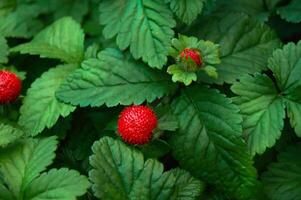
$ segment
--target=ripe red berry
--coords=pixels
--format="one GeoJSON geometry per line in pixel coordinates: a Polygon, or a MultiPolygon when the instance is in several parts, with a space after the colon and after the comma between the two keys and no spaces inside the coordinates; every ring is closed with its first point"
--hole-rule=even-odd
{"type": "Polygon", "coordinates": [[[153,130],[157,127],[157,118],[153,110],[148,107],[140,105],[140,106],[133,105],[126,108],[122,111],[119,117],[118,122],[118,131],[121,136],[123,140],[131,144],[138,144],[140,145],[145,144],[149,142],[151,138],[153,130]]]}
{"type": "Polygon", "coordinates": [[[200,52],[198,50],[187,48],[185,48],[180,54],[180,58],[183,59],[184,59],[188,60],[189,58],[193,60],[195,64],[200,66],[202,65],[202,61],[200,52]]]}
{"type": "Polygon", "coordinates": [[[20,93],[21,89],[21,80],[13,73],[5,70],[1,70],[0,73],[0,104],[6,104],[15,101],[18,97],[20,93]]]}

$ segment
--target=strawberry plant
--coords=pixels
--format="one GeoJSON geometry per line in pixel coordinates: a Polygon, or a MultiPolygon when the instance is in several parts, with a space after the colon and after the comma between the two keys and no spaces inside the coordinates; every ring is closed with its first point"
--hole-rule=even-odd
{"type": "Polygon", "coordinates": [[[113,200],[301,200],[301,192],[301,87],[301,0],[87,0],[0,0],[0,200],[92,200],[96,199],[113,200]]]}

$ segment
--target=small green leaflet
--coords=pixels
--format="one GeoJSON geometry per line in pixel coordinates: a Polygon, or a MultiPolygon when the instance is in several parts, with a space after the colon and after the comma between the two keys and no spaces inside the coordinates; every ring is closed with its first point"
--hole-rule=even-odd
{"type": "Polygon", "coordinates": [[[283,19],[287,20],[288,22],[297,23],[301,22],[301,4],[300,0],[292,0],[288,5],[278,8],[277,12],[281,17],[283,19]]]}
{"type": "Polygon", "coordinates": [[[172,109],[177,116],[179,121],[179,131],[173,134],[170,143],[173,150],[173,154],[183,168],[189,170],[194,176],[198,177],[207,182],[214,185],[223,193],[235,199],[250,199],[254,192],[253,190],[257,183],[256,178],[256,172],[252,165],[252,161],[245,144],[241,136],[242,129],[241,125],[242,119],[238,113],[239,109],[231,103],[231,100],[220,94],[215,90],[202,86],[195,86],[182,90],[181,96],[175,99],[172,105],[172,109]]]}
{"type": "Polygon", "coordinates": [[[244,14],[232,13],[223,14],[223,12],[209,17],[206,17],[190,29],[189,33],[197,36],[203,39],[209,40],[217,44],[220,44],[221,48],[220,52],[221,64],[217,65],[218,79],[213,79],[201,74],[199,80],[221,84],[225,82],[228,83],[232,83],[243,75],[245,74],[259,72],[266,69],[268,57],[271,56],[274,49],[279,47],[281,43],[274,32],[267,26],[250,18],[244,14]],[[197,27],[202,27],[201,29],[197,27]]]}
{"type": "Polygon", "coordinates": [[[171,9],[176,15],[180,20],[189,25],[190,24],[196,19],[198,15],[202,12],[205,0],[165,0],[166,3],[170,3],[170,7],[171,9]]]}
{"type": "Polygon", "coordinates": [[[90,185],[86,177],[81,175],[77,171],[64,168],[60,169],[53,169],[46,173],[42,174],[31,183],[26,190],[24,195],[25,199],[40,200],[52,200],[56,199],[65,200],[78,199],[75,197],[81,196],[86,193],[87,189],[90,185]]]}
{"type": "Polygon", "coordinates": [[[59,59],[68,63],[80,63],[84,56],[84,35],[83,31],[78,23],[69,17],[65,17],[56,21],[36,35],[32,41],[28,43],[22,44],[18,46],[11,49],[11,51],[18,51],[24,54],[40,55],[40,57],[50,58],[54,58],[59,59]]]}
{"type": "Polygon", "coordinates": [[[123,105],[140,104],[145,101],[150,102],[167,94],[173,90],[175,86],[169,79],[171,78],[164,73],[148,67],[142,63],[126,57],[119,50],[113,49],[106,49],[98,54],[98,58],[92,58],[83,62],[81,68],[72,73],[57,91],[57,97],[64,102],[82,106],[100,106],[105,104],[109,107],[115,106],[119,104],[123,105]]]}
{"type": "Polygon", "coordinates": [[[34,136],[40,133],[46,128],[50,128],[56,123],[60,116],[65,117],[75,110],[74,106],[64,103],[56,99],[55,94],[56,91],[69,74],[75,70],[77,66],[73,64],[67,65],[60,65],[55,68],[53,68],[43,74],[40,78],[36,79],[28,90],[23,102],[23,104],[20,109],[20,113],[19,124],[25,128],[26,134],[34,136]]]}
{"type": "Polygon", "coordinates": [[[16,127],[10,126],[12,125],[5,124],[0,122],[0,147],[4,147],[13,142],[19,138],[23,135],[23,131],[20,129],[16,127]]]}
{"type": "Polygon", "coordinates": [[[268,68],[272,71],[274,76],[281,91],[285,91],[286,94],[290,91],[288,90],[292,90],[301,84],[300,73],[301,75],[301,42],[297,43],[299,44],[289,43],[282,48],[283,49],[278,49],[273,52],[273,56],[268,60],[268,68]]]}
{"type": "Polygon", "coordinates": [[[43,171],[51,164],[55,156],[55,151],[57,147],[57,141],[55,137],[48,137],[50,138],[38,139],[26,139],[20,140],[13,145],[3,149],[0,149],[0,171],[3,176],[3,178],[5,185],[0,183],[0,191],[4,191],[6,193],[0,193],[0,198],[3,194],[4,198],[15,199],[25,199],[40,200],[55,199],[68,200],[73,199],[84,194],[89,186],[90,185],[87,178],[81,175],[77,172],[73,170],[64,169],[58,169],[60,170],[52,169],[47,173],[39,174],[43,171]]]}
{"type": "Polygon", "coordinates": [[[6,63],[8,61],[7,57],[9,53],[8,49],[10,48],[8,46],[6,40],[2,35],[1,37],[1,31],[0,33],[0,63],[6,63]]]}
{"type": "Polygon", "coordinates": [[[174,33],[172,29],[176,24],[172,17],[172,13],[164,2],[163,0],[133,0],[129,1],[119,0],[104,0],[100,2],[100,23],[105,26],[103,32],[105,38],[109,39],[116,36],[116,43],[121,50],[124,50],[129,47],[132,54],[135,59],[142,58],[143,61],[148,63],[149,66],[161,69],[167,61],[168,50],[171,45],[171,38],[173,37],[174,33]]]}
{"type": "Polygon", "coordinates": [[[294,90],[285,98],[285,102],[287,107],[287,114],[290,120],[291,127],[292,126],[295,130],[296,134],[300,137],[301,137],[301,87],[299,86],[294,90]]]}
{"type": "Polygon", "coordinates": [[[273,82],[270,78],[265,75],[255,74],[254,76],[248,75],[241,78],[239,82],[234,83],[231,89],[235,94],[239,95],[239,97],[235,97],[234,101],[239,107],[243,116],[243,128],[244,136],[246,137],[249,149],[252,155],[255,155],[257,153],[261,154],[265,151],[267,147],[272,147],[276,142],[279,138],[284,125],[283,120],[285,116],[284,104],[281,98],[279,98],[278,93],[273,82]]]}
{"type": "Polygon", "coordinates": [[[296,145],[288,147],[285,151],[280,153],[278,156],[278,162],[273,163],[269,166],[267,171],[263,174],[262,179],[264,183],[265,187],[266,194],[268,195],[271,200],[291,200],[296,199],[294,200],[300,199],[301,193],[301,176],[300,178],[301,170],[301,161],[300,157],[301,151],[301,145],[300,143],[296,145]]]}
{"type": "Polygon", "coordinates": [[[92,188],[96,196],[101,199],[120,200],[136,199],[143,200],[154,200],[158,199],[165,200],[181,200],[179,199],[192,200],[197,199],[200,195],[204,187],[200,181],[190,176],[189,173],[179,169],[163,172],[163,165],[156,160],[152,159],[144,160],[143,154],[133,148],[129,147],[120,141],[107,137],[105,137],[94,143],[92,148],[93,154],[90,158],[90,163],[93,169],[90,171],[89,176],[93,184],[92,188]]]}

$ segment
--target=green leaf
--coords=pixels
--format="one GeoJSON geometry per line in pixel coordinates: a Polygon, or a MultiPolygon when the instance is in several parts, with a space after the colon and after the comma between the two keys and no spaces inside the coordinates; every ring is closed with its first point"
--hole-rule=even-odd
{"type": "Polygon", "coordinates": [[[167,61],[168,50],[171,45],[171,38],[173,37],[174,33],[172,29],[176,24],[172,17],[172,12],[168,9],[166,4],[161,0],[134,0],[130,1],[118,0],[113,1],[109,0],[105,0],[100,2],[100,24],[105,25],[103,32],[105,38],[109,39],[115,36],[118,47],[122,50],[130,47],[130,51],[135,59],[142,58],[143,61],[148,63],[150,67],[155,67],[161,69],[167,61]]]}
{"type": "Polygon", "coordinates": [[[6,187],[6,186],[1,183],[1,179],[0,181],[0,199],[7,200],[15,200],[15,199],[11,193],[6,187]]]}
{"type": "Polygon", "coordinates": [[[16,0],[2,0],[0,3],[0,17],[9,13],[13,10],[16,5],[16,0]]]}
{"type": "Polygon", "coordinates": [[[196,72],[192,71],[187,71],[182,67],[184,66],[176,65],[175,64],[170,66],[169,66],[167,70],[168,74],[171,74],[172,76],[172,81],[175,82],[181,82],[185,84],[187,86],[191,84],[192,82],[197,80],[197,77],[196,72]]]}
{"type": "Polygon", "coordinates": [[[166,3],[170,3],[170,8],[176,15],[180,20],[189,25],[190,24],[196,19],[198,15],[202,12],[205,0],[165,0],[166,3]]]}
{"type": "Polygon", "coordinates": [[[6,41],[4,37],[0,35],[0,63],[5,63],[9,60],[7,58],[9,52],[8,50],[9,48],[6,41]]]}
{"type": "Polygon", "coordinates": [[[18,200],[28,185],[43,171],[51,164],[55,156],[54,152],[57,146],[57,142],[55,137],[51,137],[43,139],[27,139],[21,140],[13,145],[11,145],[6,148],[0,150],[0,171],[3,176],[5,182],[8,186],[9,189],[18,200]]]}
{"type": "Polygon", "coordinates": [[[293,128],[294,128],[297,135],[297,136],[301,137],[301,96],[301,87],[299,86],[288,95],[284,97],[287,109],[287,114],[290,120],[290,123],[293,128]]]}
{"type": "Polygon", "coordinates": [[[235,102],[239,107],[243,116],[243,130],[244,134],[247,139],[248,146],[251,153],[253,156],[257,153],[261,154],[265,151],[267,147],[272,147],[280,137],[284,124],[283,120],[285,116],[285,107],[283,102],[281,98],[280,98],[273,82],[270,78],[265,75],[256,74],[253,76],[247,75],[241,78],[239,82],[234,83],[231,89],[238,97],[234,98],[235,102]]]}
{"type": "Polygon", "coordinates": [[[40,133],[46,128],[50,128],[56,123],[60,116],[65,117],[75,110],[75,107],[71,105],[63,103],[56,99],[55,94],[61,83],[71,73],[78,66],[71,64],[68,65],[60,65],[55,68],[53,68],[43,74],[40,78],[36,79],[28,90],[23,102],[23,104],[20,109],[20,113],[19,124],[25,128],[26,134],[34,136],[40,133]]]}
{"type": "Polygon", "coordinates": [[[238,12],[242,12],[250,16],[250,17],[257,18],[255,19],[262,21],[260,22],[268,21],[269,13],[266,7],[270,8],[270,2],[271,0],[245,0],[219,0],[217,1],[222,10],[227,10],[227,12],[231,11],[238,12]]]}
{"type": "Polygon", "coordinates": [[[41,29],[43,24],[42,24],[40,20],[36,19],[36,18],[41,12],[42,8],[33,4],[27,4],[24,2],[18,4],[15,10],[15,11],[8,14],[0,17],[0,34],[6,37],[17,37],[28,38],[32,36],[41,29]]]}
{"type": "Polygon", "coordinates": [[[78,23],[69,17],[65,17],[56,21],[36,35],[32,41],[28,43],[22,44],[18,46],[11,49],[13,51],[18,51],[24,54],[40,55],[40,57],[45,58],[54,58],[59,59],[68,63],[79,63],[82,61],[84,54],[84,35],[83,31],[78,23]]]}
{"type": "Polygon", "coordinates": [[[81,68],[72,73],[62,85],[57,92],[57,97],[63,101],[74,105],[87,106],[100,106],[105,104],[109,107],[119,105],[141,104],[145,101],[150,102],[167,94],[176,87],[169,79],[169,76],[166,75],[157,70],[152,69],[139,62],[126,58],[119,50],[111,49],[106,49],[98,54],[98,59],[89,59],[83,62],[81,68]]]}
{"type": "Polygon", "coordinates": [[[278,162],[273,163],[269,166],[268,171],[263,174],[262,179],[264,183],[266,193],[271,200],[281,200],[296,199],[294,200],[300,199],[301,193],[301,179],[300,175],[301,171],[301,162],[300,158],[301,148],[300,142],[297,146],[291,146],[283,152],[278,155],[278,162]]]}
{"type": "Polygon", "coordinates": [[[189,170],[194,176],[198,177],[207,182],[214,185],[222,192],[233,197],[233,199],[249,199],[254,192],[253,188],[256,184],[256,172],[252,165],[252,160],[247,150],[246,145],[241,137],[242,130],[241,125],[242,120],[237,107],[231,103],[231,100],[220,94],[215,90],[202,86],[195,86],[183,90],[180,97],[176,98],[172,104],[172,109],[177,116],[180,124],[179,131],[172,135],[170,142],[173,150],[173,154],[183,168],[189,170]]]}
{"type": "Polygon", "coordinates": [[[202,186],[200,182],[192,177],[186,172],[177,172],[173,171],[167,172],[163,172],[163,165],[157,161],[153,159],[144,160],[142,153],[139,152],[133,148],[128,147],[123,143],[108,137],[104,137],[95,143],[92,148],[94,154],[90,158],[90,163],[93,168],[88,175],[93,183],[92,189],[97,197],[103,199],[119,200],[138,199],[144,200],[157,199],[167,200],[174,199],[179,199],[187,192],[188,188],[192,189],[186,199],[191,200],[196,199],[200,194],[202,186]]]}
{"type": "Polygon", "coordinates": [[[277,12],[281,17],[281,18],[286,20],[286,21],[294,23],[297,23],[301,22],[301,2],[298,0],[292,0],[288,5],[278,8],[277,12]]]}
{"type": "Polygon", "coordinates": [[[0,147],[4,147],[13,142],[19,138],[23,135],[23,131],[22,130],[7,124],[0,123],[0,147]]]}
{"type": "Polygon", "coordinates": [[[175,195],[172,197],[176,200],[184,200],[195,199],[204,191],[205,187],[200,181],[196,179],[189,175],[186,171],[179,169],[174,169],[170,171],[172,172],[175,177],[176,181],[175,182],[176,186],[176,190],[173,195],[175,195]]]}
{"type": "Polygon", "coordinates": [[[268,65],[269,69],[271,69],[277,82],[278,86],[282,92],[288,93],[290,89],[291,90],[295,88],[299,85],[301,84],[300,73],[301,75],[301,41],[297,44],[289,43],[282,48],[283,49],[278,49],[274,51],[273,55],[268,61],[268,65]]]}
{"type": "Polygon", "coordinates": [[[277,36],[270,28],[263,24],[254,20],[243,14],[233,13],[229,13],[225,14],[217,14],[206,17],[190,29],[189,33],[199,36],[199,37],[213,42],[221,46],[220,52],[221,64],[216,66],[218,73],[218,79],[209,78],[207,75],[200,76],[199,80],[203,80],[207,82],[222,84],[223,82],[232,83],[243,75],[245,74],[259,72],[266,69],[268,58],[271,56],[274,49],[280,46],[280,42],[277,36]]]}
{"type": "Polygon", "coordinates": [[[88,180],[85,176],[81,176],[78,172],[73,170],[69,170],[64,168],[57,170],[58,169],[53,169],[46,173],[41,174],[41,176],[34,180],[32,182],[26,190],[24,199],[37,200],[54,200],[52,199],[67,200],[76,199],[76,197],[81,196],[86,193],[87,189],[90,185],[88,180]]]}

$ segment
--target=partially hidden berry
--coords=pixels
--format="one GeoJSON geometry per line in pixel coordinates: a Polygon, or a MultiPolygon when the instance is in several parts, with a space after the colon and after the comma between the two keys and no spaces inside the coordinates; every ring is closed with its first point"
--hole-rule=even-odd
{"type": "Polygon", "coordinates": [[[21,88],[21,81],[17,76],[17,75],[11,72],[4,70],[0,70],[0,104],[5,104],[10,103],[16,100],[20,94],[21,88]]]}
{"type": "Polygon", "coordinates": [[[153,110],[148,107],[140,105],[134,105],[132,106],[126,107],[121,113],[118,120],[118,131],[121,136],[123,140],[131,144],[135,144],[140,145],[145,144],[149,142],[152,136],[153,131],[157,126],[157,118],[153,110]]]}
{"type": "Polygon", "coordinates": [[[198,50],[189,48],[185,48],[180,54],[180,58],[183,60],[184,58],[187,62],[190,58],[196,65],[201,66],[203,64],[200,52],[198,50]]]}

